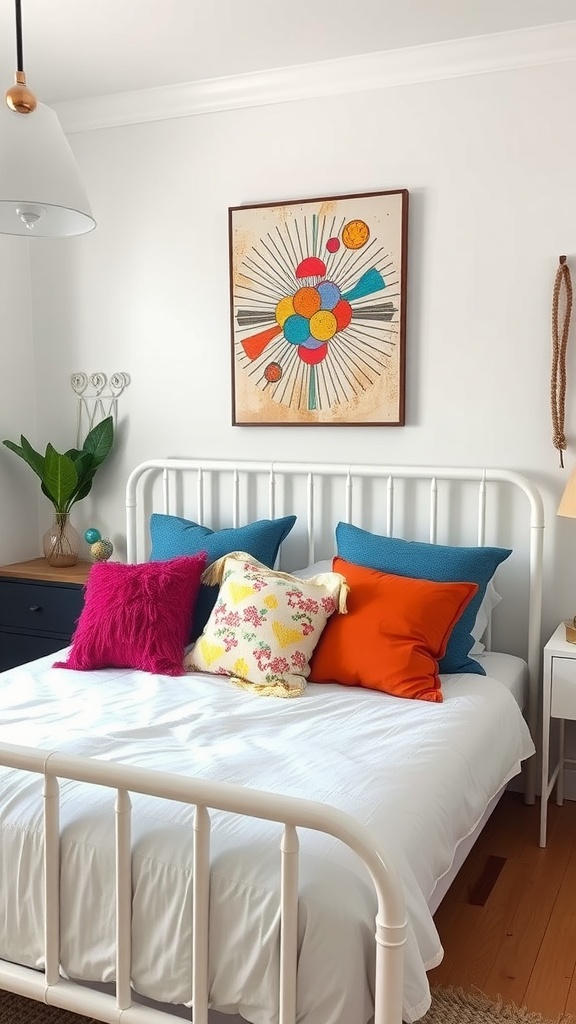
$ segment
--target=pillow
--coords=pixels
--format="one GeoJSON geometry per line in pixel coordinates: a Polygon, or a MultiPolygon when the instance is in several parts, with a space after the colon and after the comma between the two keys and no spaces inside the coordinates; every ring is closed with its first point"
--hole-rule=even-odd
{"type": "MultiPolygon", "coordinates": [[[[259,520],[237,528],[228,528],[215,531],[191,521],[175,516],[153,513],[150,519],[150,531],[152,543],[150,561],[158,561],[206,551],[209,564],[234,551],[245,551],[268,567],[273,567],[281,544],[294,525],[296,519],[294,515],[272,520],[259,520]]],[[[210,588],[202,585],[195,609],[190,639],[195,640],[202,632],[218,595],[217,587],[210,588]]]]}
{"type": "MultiPolygon", "coordinates": [[[[481,641],[489,622],[493,609],[503,600],[496,590],[491,579],[487,586],[485,594],[477,614],[475,622],[470,632],[474,642],[469,654],[470,657],[475,657],[485,651],[485,646],[481,641]]],[[[314,575],[332,570],[332,558],[314,563],[298,570],[294,570],[293,574],[300,579],[308,579],[314,575]]]]}
{"type": "Polygon", "coordinates": [[[209,567],[204,576],[208,583],[221,582],[219,595],[204,631],[185,658],[187,669],[232,676],[234,683],[262,694],[287,697],[298,696],[304,691],[309,669],[309,660],[327,620],[338,609],[344,612],[347,588],[343,577],[331,571],[303,581],[291,575],[272,570],[253,559],[246,552],[235,552],[209,567]]]}
{"type": "Polygon", "coordinates": [[[337,616],[328,622],[311,660],[310,682],[333,682],[379,690],[396,696],[438,702],[443,702],[437,661],[444,655],[449,638],[456,623],[478,590],[477,584],[462,582],[452,583],[434,582],[390,574],[353,564],[338,557],[334,559],[335,571],[344,575],[350,587],[346,616],[337,616]]]}
{"type": "Polygon", "coordinates": [[[312,577],[324,573],[332,571],[332,559],[325,560],[322,560],[300,569],[294,570],[292,574],[299,579],[304,580],[310,579],[312,577]]]}
{"type": "Polygon", "coordinates": [[[184,674],[184,653],[190,630],[194,605],[199,590],[201,575],[206,563],[206,554],[155,563],[124,564],[116,562],[95,562],[90,571],[85,590],[85,600],[72,641],[71,649],[65,661],[55,663],[55,667],[83,670],[101,669],[110,667],[135,669],[172,676],[184,674]]]}
{"type": "Polygon", "coordinates": [[[485,646],[481,641],[490,620],[492,611],[501,602],[502,598],[497,592],[492,581],[490,581],[487,586],[485,594],[477,614],[475,623],[471,631],[471,635],[474,640],[473,646],[469,653],[471,658],[483,653],[485,646]]]}
{"type": "Polygon", "coordinates": [[[402,576],[439,582],[472,582],[477,584],[477,592],[454,629],[439,667],[441,673],[465,672],[486,675],[485,670],[479,663],[468,656],[473,643],[471,632],[488,583],[499,564],[511,554],[511,550],[494,547],[455,547],[381,536],[340,521],[336,529],[338,555],[350,562],[402,576]]]}

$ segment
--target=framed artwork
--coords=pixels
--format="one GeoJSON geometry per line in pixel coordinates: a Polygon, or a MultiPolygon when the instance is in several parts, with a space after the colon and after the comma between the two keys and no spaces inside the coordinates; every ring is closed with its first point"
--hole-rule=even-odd
{"type": "Polygon", "coordinates": [[[405,423],[405,364],[408,190],[397,190],[229,208],[232,363],[232,424],[241,426],[330,425],[399,426],[405,423]]]}

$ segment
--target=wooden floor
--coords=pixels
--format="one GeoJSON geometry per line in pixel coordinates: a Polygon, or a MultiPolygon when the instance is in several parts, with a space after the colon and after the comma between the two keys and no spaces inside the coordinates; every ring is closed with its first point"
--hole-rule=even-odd
{"type": "Polygon", "coordinates": [[[434,917],[445,952],[444,962],[429,974],[430,984],[446,984],[479,989],[491,998],[501,996],[504,1002],[514,1001],[550,1018],[564,1012],[576,1014],[576,802],[568,801],[560,808],[550,801],[548,824],[548,845],[544,851],[538,845],[539,805],[526,806],[518,794],[505,794],[434,917]]]}

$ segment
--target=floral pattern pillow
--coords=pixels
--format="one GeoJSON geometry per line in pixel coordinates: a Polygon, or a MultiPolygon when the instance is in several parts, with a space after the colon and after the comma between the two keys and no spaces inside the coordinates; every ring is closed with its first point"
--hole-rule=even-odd
{"type": "Polygon", "coordinates": [[[348,588],[344,576],[333,572],[323,573],[304,581],[291,575],[270,569],[243,552],[234,552],[208,567],[201,580],[209,585],[220,584],[218,598],[203,632],[185,658],[185,667],[190,671],[200,671],[230,676],[236,684],[262,694],[290,697],[303,694],[310,669],[310,658],[329,617],[336,611],[345,612],[348,588]]]}

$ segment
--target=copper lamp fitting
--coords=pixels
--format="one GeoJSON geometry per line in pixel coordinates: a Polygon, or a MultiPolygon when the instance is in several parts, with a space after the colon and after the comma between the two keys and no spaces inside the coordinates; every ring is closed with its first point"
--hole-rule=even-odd
{"type": "Polygon", "coordinates": [[[5,97],[6,103],[13,111],[21,113],[29,113],[34,111],[37,105],[37,101],[35,96],[27,86],[24,71],[17,71],[15,74],[15,84],[6,90],[5,97]]]}

